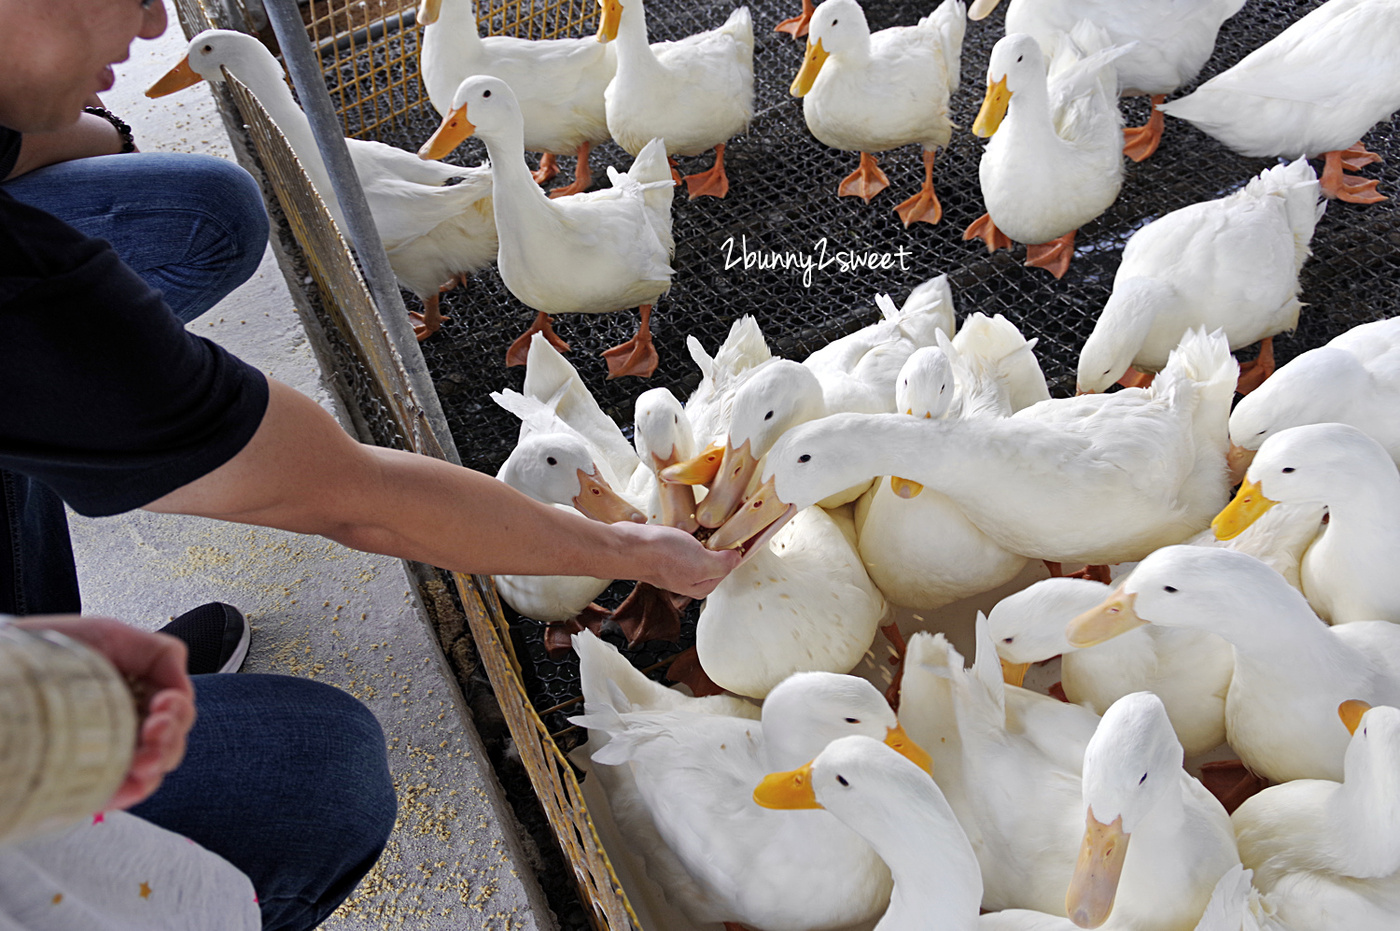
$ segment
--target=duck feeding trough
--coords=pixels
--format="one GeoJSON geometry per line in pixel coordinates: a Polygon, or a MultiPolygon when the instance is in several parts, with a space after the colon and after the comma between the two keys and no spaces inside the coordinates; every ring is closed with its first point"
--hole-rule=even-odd
{"type": "MultiPolygon", "coordinates": [[[[1169,119],[1159,151],[1142,163],[1128,163],[1121,193],[1110,209],[1080,230],[1074,259],[1063,279],[1024,265],[1024,246],[993,254],[961,234],[983,211],[977,168],[984,143],[968,132],[982,102],[989,51],[1002,34],[1002,12],[967,26],[951,116],[958,129],[936,157],[932,178],[944,210],[941,223],[903,226],[892,208],[923,180],[924,163],[913,145],[879,156],[892,186],[868,202],[834,193],[852,166],[851,154],[824,147],[811,136],[790,87],[805,46],[773,28],[798,10],[785,0],[750,2],[755,28],[755,109],[751,124],[725,149],[729,194],[691,200],[678,188],[673,208],[674,276],[651,321],[661,365],[652,378],[607,380],[601,351],[631,336],[634,314],[561,315],[553,323],[572,349],[568,357],[603,409],[629,433],[633,401],[643,389],[663,386],[685,399],[701,380],[685,343],[692,336],[712,354],[739,315],[753,314],[776,356],[797,359],[879,318],[874,295],[888,292],[898,304],[919,283],[946,272],[959,313],[1001,314],[1032,338],[1053,396],[1073,394],[1077,356],[1110,292],[1124,245],[1136,229],[1170,211],[1235,191],[1273,161],[1239,157],[1189,125],[1169,119]]],[[[362,248],[359,265],[255,101],[235,89],[217,95],[234,139],[244,139],[248,163],[261,168],[295,278],[312,277],[307,293],[364,436],[375,442],[451,458],[493,475],[516,443],[519,422],[488,399],[491,391],[522,388],[523,370],[504,366],[506,349],[533,316],[490,268],[441,298],[447,323],[419,348],[394,316],[421,306],[410,292],[388,301],[362,248]]],[[[567,860],[580,897],[571,904],[555,890],[552,902],[563,920],[611,928],[643,926],[590,814],[590,786],[565,755],[584,739],[565,719],[579,710],[577,662],[546,653],[539,624],[502,607],[489,578],[454,578],[477,652],[530,782],[501,769],[515,800],[531,791],[544,814],[521,819],[551,833],[567,860]]],[[[416,150],[440,123],[417,74],[421,32],[411,0],[311,0],[302,8],[306,32],[343,134],[416,150]]],[[[1391,317],[1400,307],[1400,215],[1393,200],[1369,206],[1332,202],[1319,223],[1301,276],[1304,307],[1298,328],[1274,341],[1279,365],[1360,323],[1391,317]]],[[[584,0],[546,3],[490,0],[477,9],[481,32],[537,38],[590,35],[597,27],[597,8],[584,0]]],[[[1220,72],[1318,5],[1318,0],[1251,2],[1225,24],[1197,84],[1220,72]]],[[[652,41],[676,39],[722,24],[732,7],[653,0],[646,13],[652,41]]],[[[212,27],[258,30],[237,4],[177,0],[187,35],[212,27]]],[[[1365,169],[1393,199],[1400,190],[1400,146],[1393,121],[1376,126],[1363,141],[1385,161],[1365,169]]],[[[678,640],[624,650],[632,664],[659,673],[665,661],[694,643],[696,608],[690,608],[678,640]]],[[[917,22],[931,4],[899,0],[864,4],[872,30],[917,22]]],[[[609,143],[593,149],[594,187],[607,186],[603,165],[626,169],[632,159],[609,143]]],[[[484,161],[481,144],[470,141],[447,158],[465,166],[484,161]]],[[[1121,102],[1129,125],[1145,122],[1147,104],[1137,97],[1121,102]]],[[[712,155],[680,159],[683,174],[708,168],[712,155]]],[[[618,583],[599,600],[614,607],[629,589],[618,583]]],[[[558,186],[570,180],[574,160],[563,156],[558,186]]]]}

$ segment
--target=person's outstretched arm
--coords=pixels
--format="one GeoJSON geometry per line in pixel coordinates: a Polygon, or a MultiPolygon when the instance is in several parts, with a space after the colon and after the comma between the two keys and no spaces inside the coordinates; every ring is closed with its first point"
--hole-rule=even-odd
{"type": "Polygon", "coordinates": [[[740,561],[737,552],[710,552],[687,533],[667,527],[629,523],[606,524],[539,503],[492,477],[428,457],[356,443],[316,402],[270,378],[268,408],[256,433],[244,449],[219,468],[147,505],[148,510],[197,515],[321,535],[354,548],[420,561],[451,570],[484,574],[566,574],[641,580],[684,595],[703,597],[740,561]]]}

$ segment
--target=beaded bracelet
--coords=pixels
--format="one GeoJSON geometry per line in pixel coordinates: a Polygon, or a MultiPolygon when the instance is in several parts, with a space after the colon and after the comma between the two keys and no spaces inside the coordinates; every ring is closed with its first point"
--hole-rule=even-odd
{"type": "Polygon", "coordinates": [[[83,107],[83,112],[98,116],[106,120],[116,129],[122,142],[120,153],[125,154],[136,151],[136,147],[130,126],[110,111],[102,107],[92,106],[83,107]]]}

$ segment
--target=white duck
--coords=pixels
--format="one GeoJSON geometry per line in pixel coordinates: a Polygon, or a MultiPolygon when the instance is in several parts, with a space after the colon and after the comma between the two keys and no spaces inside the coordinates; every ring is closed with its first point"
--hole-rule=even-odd
{"type": "Polygon", "coordinates": [[[1255,870],[1256,884],[1267,894],[1279,917],[1298,931],[1327,931],[1344,928],[1371,931],[1394,928],[1400,909],[1400,764],[1400,710],[1347,701],[1338,710],[1352,736],[1346,750],[1343,781],[1304,779],[1268,788],[1246,801],[1232,816],[1243,862],[1255,870]]]}
{"type": "Polygon", "coordinates": [[[1119,698],[1137,691],[1151,691],[1160,698],[1188,758],[1204,753],[1225,741],[1225,697],[1233,670],[1233,653],[1228,643],[1212,633],[1148,625],[1088,649],[1075,649],[1064,636],[1068,621],[1103,602],[1110,588],[1096,581],[1071,578],[1044,579],[999,601],[988,615],[989,632],[999,655],[1007,683],[1020,686],[1028,666],[1061,655],[1061,682],[1066,698],[1102,714],[1119,698]]]}
{"type": "Polygon", "coordinates": [[[602,93],[617,69],[613,48],[591,37],[530,40],[506,35],[484,37],[479,36],[473,0],[420,0],[416,23],[424,27],[419,61],[420,73],[430,101],[441,117],[449,116],[454,94],[462,81],[475,74],[490,74],[503,80],[515,91],[522,110],[525,150],[544,152],[536,179],[541,185],[557,174],[555,155],[578,154],[574,180],[570,185],[549,192],[554,197],[582,192],[590,186],[589,152],[592,146],[609,140],[602,93]]]}
{"type": "Polygon", "coordinates": [[[722,454],[723,441],[732,417],[733,401],[739,387],[759,369],[774,359],[756,319],[746,314],[733,322],[727,337],[711,357],[695,336],[687,336],[687,347],[692,359],[701,372],[701,380],[685,402],[686,411],[695,432],[696,442],[703,447],[710,447],[712,468],[706,473],[695,476],[695,481],[707,483],[712,480],[722,454]]]}
{"type": "MultiPolygon", "coordinates": [[[[1034,36],[1048,55],[1053,48],[1056,34],[1069,32],[1079,20],[1088,20],[1106,31],[1113,44],[1130,48],[1116,63],[1122,95],[1150,95],[1154,104],[1161,104],[1167,95],[1194,79],[1212,53],[1220,26],[1243,6],[1244,0],[1177,0],[1164,4],[1141,0],[1080,0],[1010,0],[1005,15],[1006,34],[1025,33],[1034,36]]],[[[1137,162],[1153,154],[1159,144],[1164,121],[1160,112],[1154,109],[1147,125],[1126,130],[1124,153],[1137,162]]],[[[997,6],[1000,0],[975,0],[969,11],[969,19],[982,20],[997,6]]]]}
{"type": "Polygon", "coordinates": [[[849,516],[810,506],[765,543],[754,547],[748,560],[728,575],[707,597],[698,620],[696,647],[701,667],[713,682],[735,693],[761,698],[792,673],[816,670],[843,673],[855,668],[870,648],[887,610],[886,600],[871,579],[856,549],[856,532],[849,516]]]}
{"type": "MultiPolygon", "coordinates": [[[[993,588],[1012,580],[1026,564],[1026,557],[1004,549],[975,526],[952,499],[897,476],[876,481],[857,503],[856,524],[860,555],[875,584],[895,604],[932,610],[993,588]]],[[[949,415],[965,417],[1003,417],[1050,396],[1031,350],[1035,340],[1026,341],[1013,325],[1000,316],[993,319],[979,313],[969,316],[947,348],[927,347],[915,351],[901,370],[896,387],[897,410],[913,417],[939,419],[949,415]],[[1010,391],[1018,378],[1030,386],[1013,400],[1010,391]]]]}
{"type": "Polygon", "coordinates": [[[1301,559],[1301,589],[1316,613],[1333,624],[1364,620],[1385,620],[1400,623],[1400,590],[1391,574],[1400,557],[1400,475],[1385,449],[1359,429],[1343,424],[1313,424],[1285,429],[1268,437],[1260,447],[1234,500],[1213,522],[1217,537],[1228,540],[1276,503],[1326,507],[1329,521],[1301,559]]]}
{"type": "MultiPolygon", "coordinates": [[[[519,442],[498,473],[496,477],[532,499],[609,523],[624,520],[643,522],[646,518],[613,490],[594,462],[590,449],[579,437],[568,433],[535,433],[519,442]]],[[[568,635],[586,626],[598,627],[608,613],[592,602],[612,581],[584,576],[497,575],[493,577],[502,599],[521,615],[548,623],[544,643],[553,655],[569,649],[568,635]]]]}
{"type": "Polygon", "coordinates": [[[1281,368],[1262,387],[1237,403],[1230,417],[1230,441],[1243,452],[1257,450],[1266,437],[1289,427],[1326,422],[1349,423],[1382,444],[1395,462],[1400,465],[1400,316],[1356,326],[1322,346],[1303,352],[1281,368]]]}
{"type": "Polygon", "coordinates": [[[617,70],[604,95],[608,127],[616,142],[634,156],[653,138],[664,138],[667,154],[691,156],[714,147],[717,159],[709,171],[685,177],[689,197],[726,195],[729,186],[723,162],[725,144],[733,136],[746,129],[754,111],[753,23],[747,6],[734,10],[722,26],[672,42],[649,44],[643,0],[600,0],[603,11],[598,34],[601,41],[616,41],[617,70]]]}
{"type": "MultiPolygon", "coordinates": [[[[918,347],[935,345],[938,331],[951,335],[955,325],[951,290],[944,274],[918,285],[898,310],[887,295],[876,296],[882,319],[811,353],[802,364],[778,359],[761,367],[736,390],[721,459],[717,466],[692,470],[675,469],[666,473],[664,479],[692,481],[714,478],[696,514],[702,526],[717,527],[735,511],[760,460],[779,436],[792,426],[839,411],[883,412],[895,410],[895,384],[900,367],[918,347]]],[[[868,479],[856,487],[836,491],[821,503],[829,507],[854,500],[868,487],[868,479]]]]}
{"type": "Polygon", "coordinates": [[[947,0],[915,26],[892,27],[871,34],[863,9],[855,0],[826,0],[817,8],[802,66],[790,87],[792,95],[803,99],[803,114],[810,132],[825,146],[861,153],[859,168],[839,184],[838,195],[870,199],[890,184],[871,154],[915,143],[921,144],[925,175],[922,190],[894,208],[906,228],[914,221],[938,223],[943,211],[933,189],[932,172],[936,148],[948,145],[952,131],[948,100],[958,88],[961,48],[966,22],[962,0],[947,0]]]}
{"type": "Polygon", "coordinates": [[[1090,23],[1080,23],[1070,34],[1064,34],[1048,63],[1034,37],[1023,34],[1007,35],[993,47],[988,66],[986,95],[972,130],[977,135],[990,138],[979,164],[979,178],[987,213],[968,226],[963,239],[982,238],[990,251],[1011,247],[1013,241],[1028,244],[1027,265],[1047,269],[1059,279],[1067,270],[1073,254],[1074,235],[1079,227],[1102,214],[1116,199],[1122,183],[1122,118],[1117,108],[1117,78],[1113,62],[1124,50],[1110,47],[1107,34],[1090,23]]]}
{"type": "Polygon", "coordinates": [[[1339,703],[1353,697],[1381,705],[1400,702],[1400,626],[1383,621],[1357,622],[1328,628],[1311,610],[1302,595],[1262,562],[1235,550],[1170,545],[1145,558],[1103,604],[1071,621],[1066,633],[1072,645],[1088,646],[1144,623],[1215,632],[1234,647],[1235,670],[1226,700],[1227,741],[1248,768],[1273,782],[1305,778],[1340,779],[1348,735],[1335,713],[1339,703]]]}
{"type": "Polygon", "coordinates": [[[1312,167],[1301,158],[1290,165],[1271,166],[1234,194],[1173,211],[1136,230],[1125,247],[1111,295],[1079,356],[1078,391],[1101,392],[1124,377],[1130,367],[1146,372],[1158,372],[1184,333],[1191,328],[1223,329],[1233,351],[1263,339],[1259,360],[1241,368],[1241,392],[1256,388],[1273,370],[1272,335],[1295,327],[1301,307],[1299,273],[1308,256],[1315,225],[1325,208],[1312,167]]]}
{"type": "Polygon", "coordinates": [[[524,161],[521,110],[510,87],[498,78],[476,75],[459,85],[451,114],[419,152],[421,158],[441,158],[474,133],[480,133],[490,155],[497,229],[502,241],[497,265],[503,282],[514,296],[537,311],[536,323],[510,347],[508,364],[523,364],[530,335],[542,330],[558,348],[567,349],[549,327],[550,313],[601,313],[641,306],[641,322],[635,338],[604,352],[611,377],[652,374],[658,362],[648,326],[652,304],[669,289],[674,241],[671,234],[671,190],[662,142],[656,140],[641,151],[627,175],[610,170],[613,188],[551,200],[536,186],[524,161]]]}
{"type": "Polygon", "coordinates": [[[794,768],[819,753],[831,740],[854,733],[888,741],[927,767],[927,756],[907,739],[880,692],[863,679],[826,673],[795,674],[771,693],[763,704],[761,721],[676,706],[676,697],[652,698],[658,686],[614,660],[600,676],[594,653],[612,649],[584,633],[577,636],[586,713],[573,721],[589,728],[592,771],[604,781],[614,818],[668,898],[696,922],[729,921],[767,929],[837,928],[877,916],[887,903],[890,887],[889,871],[869,847],[833,817],[818,813],[787,814],[760,808],[752,799],[753,787],[770,771],[794,768]],[[594,750],[599,736],[607,743],[594,750]]]}
{"type": "MultiPolygon", "coordinates": [[[[412,314],[420,341],[441,327],[439,291],[446,284],[486,267],[497,258],[497,238],[492,206],[492,182],[489,168],[425,164],[412,153],[378,142],[348,138],[346,145],[392,268],[401,283],[424,302],[424,314],[412,314]],[[445,186],[453,178],[462,183],[445,186]]],[[[163,96],[203,80],[222,84],[225,68],[252,92],[285,137],[334,220],[344,229],[344,219],[307,118],[293,98],[279,63],[257,38],[229,30],[205,30],[191,40],[186,57],[146,92],[151,97],[163,96]]]]}
{"type": "Polygon", "coordinates": [[[1065,904],[1069,916],[1081,927],[1184,929],[1196,926],[1221,875],[1241,863],[1230,820],[1221,804],[1182,768],[1183,751],[1160,699],[1151,692],[1134,692],[1110,705],[1084,753],[1082,790],[1085,833],[1065,904]]]}
{"type": "Polygon", "coordinates": [[[1225,426],[1237,369],[1223,336],[1192,332],[1184,340],[1151,388],[1044,401],[1004,418],[937,421],[898,415],[840,414],[790,429],[767,453],[759,491],[706,543],[713,548],[738,546],[798,509],[873,475],[899,475],[950,496],[977,527],[1005,549],[1028,557],[1070,564],[1102,564],[1134,559],[1202,530],[1228,496],[1225,468],[1225,426]]]}
{"type": "Polygon", "coordinates": [[[1377,182],[1346,175],[1342,168],[1355,168],[1380,159],[1356,142],[1378,121],[1387,120],[1400,106],[1400,57],[1392,54],[1400,39],[1400,4],[1393,0],[1329,0],[1224,72],[1208,80],[1191,94],[1159,106],[1164,113],[1190,122],[1242,155],[1265,157],[1326,157],[1321,183],[1324,195],[1356,203],[1372,203],[1386,199],[1376,191],[1377,182]]]}

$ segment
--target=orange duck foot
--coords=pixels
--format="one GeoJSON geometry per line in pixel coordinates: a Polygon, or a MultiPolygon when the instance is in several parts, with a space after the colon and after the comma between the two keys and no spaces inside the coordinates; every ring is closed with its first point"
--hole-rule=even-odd
{"type": "Polygon", "coordinates": [[[690,647],[675,658],[667,669],[666,678],[673,682],[686,686],[694,696],[699,697],[722,694],[724,690],[710,679],[701,666],[696,648],[690,647]]]}
{"type": "Polygon", "coordinates": [[[1270,785],[1269,781],[1249,771],[1240,760],[1227,760],[1202,763],[1200,780],[1206,789],[1220,801],[1228,813],[1233,813],[1244,801],[1270,785]]]}
{"type": "Polygon", "coordinates": [[[549,315],[539,311],[535,320],[527,330],[511,344],[507,351],[506,361],[507,367],[525,365],[527,361],[531,338],[537,332],[543,333],[551,345],[561,352],[568,352],[570,347],[553,330],[549,315]]]}
{"type": "Polygon", "coordinates": [[[1047,692],[1050,696],[1064,703],[1070,703],[1066,693],[1063,688],[1062,682],[1057,681],[1048,688],[1047,692]]]}
{"type": "Polygon", "coordinates": [[[907,645],[896,623],[892,623],[879,628],[896,651],[896,656],[890,660],[891,664],[896,664],[901,661],[907,650],[907,645]]]}
{"type": "Polygon", "coordinates": [[[1078,571],[1066,577],[1099,582],[1103,584],[1111,584],[1111,574],[1110,567],[1106,565],[1087,565],[1078,571]]]}
{"type": "Polygon", "coordinates": [[[803,0],[803,6],[802,13],[798,16],[783,20],[775,26],[775,31],[789,34],[796,40],[808,34],[811,17],[816,9],[810,0],[803,0]]]}
{"type": "Polygon", "coordinates": [[[893,710],[898,711],[901,698],[901,692],[903,668],[903,659],[901,658],[899,666],[895,672],[892,682],[887,688],[884,693],[887,702],[893,710]]]}
{"type": "Polygon", "coordinates": [[[652,305],[641,305],[640,310],[641,318],[637,332],[632,339],[606,350],[601,354],[606,361],[609,371],[608,380],[629,375],[646,378],[653,374],[658,365],[659,361],[650,332],[649,323],[652,305]]]}
{"type": "Polygon", "coordinates": [[[933,150],[924,150],[923,157],[925,172],[923,186],[917,194],[898,205],[895,209],[906,229],[914,222],[938,223],[942,215],[942,209],[934,191],[932,181],[932,171],[935,154],[933,150]]]}
{"type": "Polygon", "coordinates": [[[1116,383],[1125,388],[1148,388],[1155,379],[1155,373],[1143,372],[1130,365],[1126,372],[1116,383]]]}
{"type": "Polygon", "coordinates": [[[627,638],[629,648],[653,640],[673,641],[679,638],[681,630],[680,612],[674,595],[644,582],[639,582],[628,596],[611,614],[611,620],[617,624],[627,638]]]}
{"type": "Polygon", "coordinates": [[[1345,150],[1341,151],[1341,163],[1348,170],[1356,171],[1370,164],[1383,162],[1382,156],[1366,149],[1362,142],[1358,141],[1357,143],[1345,150]]]}
{"type": "Polygon", "coordinates": [[[424,313],[409,312],[409,316],[412,321],[417,341],[422,342],[438,331],[443,321],[451,318],[440,313],[440,297],[435,294],[423,299],[424,313]]]}
{"type": "Polygon", "coordinates": [[[975,239],[980,239],[986,243],[988,253],[993,253],[1001,249],[1014,249],[1014,242],[998,229],[988,214],[984,214],[968,226],[963,234],[963,241],[969,241],[975,239]]]}
{"type": "Polygon", "coordinates": [[[1259,353],[1256,359],[1240,365],[1236,391],[1242,395],[1246,395],[1259,387],[1275,370],[1275,362],[1271,337],[1261,340],[1259,353]]]}
{"type": "Polygon", "coordinates": [[[723,161],[725,144],[721,143],[715,147],[716,159],[712,168],[706,171],[684,177],[688,195],[691,200],[702,196],[725,197],[729,188],[723,161]]]}
{"type": "Polygon", "coordinates": [[[557,157],[551,153],[542,153],[538,169],[531,174],[537,184],[543,185],[553,178],[558,175],[557,157]]]}
{"type": "Polygon", "coordinates": [[[1135,162],[1142,162],[1156,151],[1160,143],[1165,123],[1164,113],[1156,109],[1157,105],[1165,102],[1165,95],[1152,95],[1151,99],[1152,109],[1147,123],[1140,127],[1124,128],[1124,154],[1135,162]]]}
{"type": "Polygon", "coordinates": [[[573,195],[587,190],[592,182],[591,170],[589,164],[590,143],[584,142],[577,151],[577,158],[574,179],[569,185],[551,190],[547,193],[550,198],[555,198],[573,195]]]}
{"type": "Polygon", "coordinates": [[[591,602],[584,610],[574,617],[563,621],[548,622],[543,634],[543,644],[550,658],[558,659],[572,650],[572,635],[587,629],[596,635],[600,634],[603,624],[611,615],[610,610],[591,602]]]}
{"type": "Polygon", "coordinates": [[[858,196],[868,202],[875,196],[889,186],[889,179],[879,167],[874,157],[862,151],[857,169],[840,182],[838,189],[838,196],[858,196]]]}
{"type": "Polygon", "coordinates": [[[1031,245],[1027,245],[1027,258],[1024,264],[1029,267],[1043,268],[1051,273],[1056,279],[1060,279],[1067,272],[1074,253],[1075,230],[1063,236],[1045,243],[1031,245]]]}
{"type": "Polygon", "coordinates": [[[465,272],[458,272],[445,282],[439,288],[439,294],[449,292],[460,286],[465,288],[470,275],[465,272]]]}
{"type": "MultiPolygon", "coordinates": [[[[1343,168],[1347,160],[1344,156],[1352,150],[1337,150],[1325,153],[1324,170],[1321,179],[1321,191],[1327,197],[1350,203],[1365,204],[1378,203],[1389,199],[1377,191],[1378,181],[1371,179],[1364,179],[1344,173],[1343,168]]],[[[1362,165],[1369,163],[1360,160],[1363,156],[1353,155],[1350,160],[1362,165]]]]}

